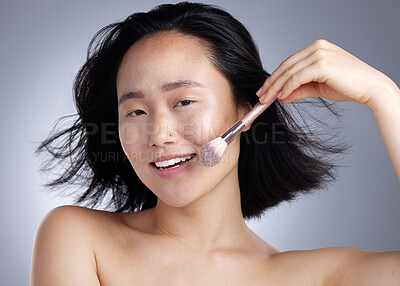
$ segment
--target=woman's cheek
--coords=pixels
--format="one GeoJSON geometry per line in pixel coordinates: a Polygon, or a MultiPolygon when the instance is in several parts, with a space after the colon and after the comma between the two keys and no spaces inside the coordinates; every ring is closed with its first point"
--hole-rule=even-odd
{"type": "Polygon", "coordinates": [[[191,116],[186,119],[183,125],[183,132],[185,140],[189,141],[195,144],[200,146],[204,144],[221,135],[220,133],[221,131],[216,124],[216,120],[215,115],[209,112],[204,112],[200,114],[195,113],[191,114],[191,116]]]}
{"type": "Polygon", "coordinates": [[[119,127],[119,137],[122,145],[125,146],[129,146],[137,144],[140,137],[139,134],[139,128],[135,125],[129,124],[125,123],[127,124],[121,124],[119,127]]]}
{"type": "Polygon", "coordinates": [[[119,137],[121,144],[123,150],[125,154],[131,162],[134,161],[140,160],[140,157],[143,157],[143,154],[140,154],[140,150],[139,146],[142,144],[140,140],[143,140],[143,128],[135,124],[133,124],[126,122],[128,123],[123,123],[119,125],[119,137]]]}

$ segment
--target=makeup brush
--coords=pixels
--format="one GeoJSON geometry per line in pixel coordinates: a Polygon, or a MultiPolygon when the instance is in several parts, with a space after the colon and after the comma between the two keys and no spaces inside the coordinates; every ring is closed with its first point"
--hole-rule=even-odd
{"type": "Polygon", "coordinates": [[[259,102],[247,113],[230,128],[221,136],[203,145],[200,151],[200,155],[199,159],[201,164],[204,166],[211,167],[217,164],[221,160],[222,156],[226,149],[228,144],[238,137],[240,133],[244,130],[264,111],[277,99],[277,95],[264,104],[259,102]]]}

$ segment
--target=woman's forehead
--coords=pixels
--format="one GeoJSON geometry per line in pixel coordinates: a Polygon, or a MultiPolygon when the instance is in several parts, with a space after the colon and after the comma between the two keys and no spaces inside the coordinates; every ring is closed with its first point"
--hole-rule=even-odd
{"type": "Polygon", "coordinates": [[[142,85],[157,83],[173,82],[183,79],[200,82],[205,86],[207,81],[219,79],[214,73],[220,73],[211,63],[208,58],[206,46],[200,44],[196,37],[184,35],[174,32],[170,32],[147,37],[134,44],[125,55],[120,66],[117,77],[117,89],[125,89],[127,85],[133,85],[139,88],[142,85]]]}
{"type": "Polygon", "coordinates": [[[131,46],[124,56],[123,62],[127,60],[132,61],[138,61],[143,60],[148,61],[154,59],[158,59],[159,57],[174,60],[178,60],[178,64],[183,64],[187,61],[194,60],[208,60],[208,49],[203,43],[203,41],[196,37],[175,32],[161,32],[156,34],[146,36],[131,46]]]}

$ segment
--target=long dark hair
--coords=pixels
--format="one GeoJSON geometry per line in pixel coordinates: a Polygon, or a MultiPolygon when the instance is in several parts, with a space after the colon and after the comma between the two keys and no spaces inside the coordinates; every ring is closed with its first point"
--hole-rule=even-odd
{"type": "MultiPolygon", "coordinates": [[[[118,132],[118,116],[116,86],[116,75],[123,56],[132,45],[145,36],[165,31],[173,31],[199,38],[208,46],[210,60],[228,79],[235,102],[244,106],[253,105],[259,101],[255,93],[270,74],[263,69],[257,47],[245,27],[228,13],[214,6],[195,3],[182,2],[174,5],[169,4],[161,5],[146,13],[136,13],[119,22],[108,25],[95,34],[89,45],[86,62],[77,74],[74,84],[74,98],[78,114],[63,117],[58,120],[74,116],[78,116],[72,125],[52,134],[37,147],[36,154],[46,150],[53,156],[39,169],[45,173],[61,163],[68,163],[64,172],[44,186],[51,188],[63,186],[69,187],[71,183],[86,185],[85,190],[76,197],[75,203],[79,204],[83,203],[95,207],[109,194],[109,208],[116,212],[129,212],[147,209],[156,206],[157,198],[139,179],[122,149],[118,132]]],[[[316,131],[305,124],[301,125],[280,102],[276,101],[254,122],[250,130],[242,134],[240,141],[239,176],[242,212],[244,218],[260,217],[265,210],[277,205],[281,202],[294,199],[296,195],[325,187],[327,183],[335,179],[334,171],[337,166],[329,155],[342,153],[347,148],[344,144],[332,143],[329,139],[322,140],[316,136],[316,131]]],[[[329,103],[319,98],[314,103],[320,103],[334,114],[338,115],[329,103]]],[[[293,102],[292,107],[301,105],[293,102]]],[[[56,123],[53,130],[57,130],[56,123]]]]}

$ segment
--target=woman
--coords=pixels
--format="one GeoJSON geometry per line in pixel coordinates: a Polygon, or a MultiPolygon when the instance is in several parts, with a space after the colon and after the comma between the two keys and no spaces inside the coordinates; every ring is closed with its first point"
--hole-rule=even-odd
{"type": "Polygon", "coordinates": [[[305,251],[280,252],[257,236],[246,226],[244,219],[260,216],[266,209],[322,186],[334,177],[332,171],[333,164],[317,154],[340,153],[345,148],[316,140],[312,133],[301,128],[285,110],[283,104],[311,97],[325,98],[335,101],[353,101],[367,105],[374,114],[396,171],[400,178],[400,139],[396,131],[400,129],[400,90],[392,80],[330,42],[320,39],[287,59],[270,75],[263,70],[257,50],[247,30],[228,13],[204,4],[180,3],[175,5],[163,5],[147,13],[133,14],[124,21],[104,27],[92,40],[87,60],[75,80],[75,96],[79,117],[73,126],[49,138],[37,150],[49,149],[56,159],[71,158],[71,167],[57,180],[47,185],[55,186],[76,180],[91,181],[85,193],[79,197],[79,202],[99,203],[109,193],[116,212],[99,211],[75,206],[58,207],[48,214],[37,230],[31,272],[31,285],[317,285],[398,285],[400,281],[400,252],[375,253],[358,249],[337,247],[305,251]],[[197,160],[201,146],[223,133],[258,101],[264,102],[277,94],[279,98],[236,140],[229,145],[220,163],[211,168],[201,166],[197,160]],[[61,148],[49,148],[50,144],[65,134],[70,136],[61,148]],[[72,145],[78,135],[78,145],[72,145]]]}

